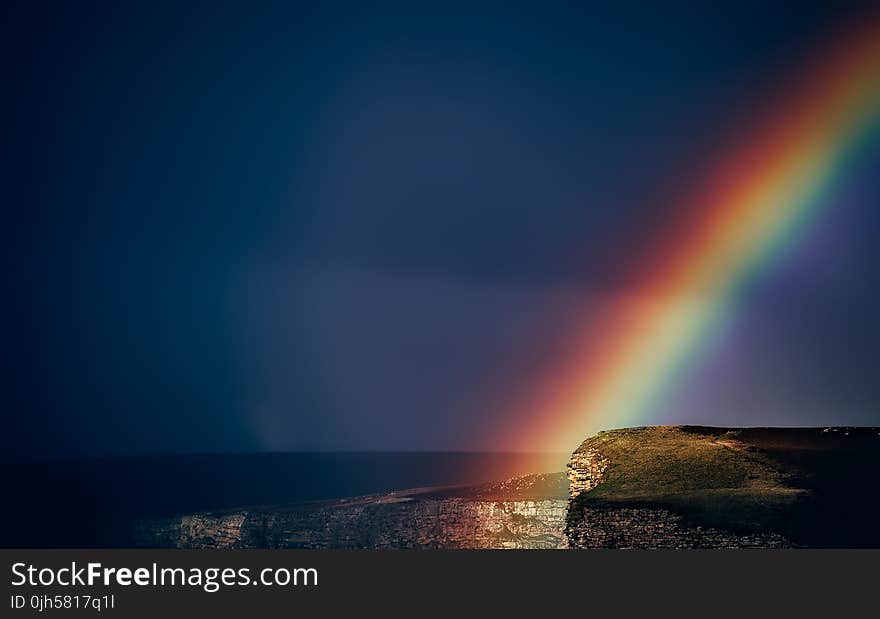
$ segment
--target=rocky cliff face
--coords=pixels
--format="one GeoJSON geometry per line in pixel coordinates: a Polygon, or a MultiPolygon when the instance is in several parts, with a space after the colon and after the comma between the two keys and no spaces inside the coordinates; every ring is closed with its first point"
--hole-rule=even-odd
{"type": "Polygon", "coordinates": [[[595,549],[689,549],[786,548],[793,544],[781,534],[772,532],[737,533],[719,528],[686,525],[681,515],[666,509],[646,508],[581,508],[577,514],[578,520],[566,530],[572,548],[595,549]]]}
{"type": "Polygon", "coordinates": [[[563,474],[527,476],[496,484],[462,488],[405,491],[343,500],[217,513],[201,513],[172,518],[144,520],[136,525],[134,536],[137,545],[153,547],[208,548],[509,548],[519,549],[565,548],[568,540],[563,533],[568,506],[563,474]]]}
{"type": "Polygon", "coordinates": [[[608,459],[597,450],[589,446],[583,446],[579,450],[575,451],[567,467],[567,477],[569,481],[569,496],[572,500],[582,493],[593,489],[602,482],[603,475],[608,465],[608,459]]]}
{"type": "Polygon", "coordinates": [[[603,432],[584,441],[574,453],[568,467],[570,507],[565,531],[571,548],[774,548],[794,546],[878,547],[880,540],[873,520],[878,508],[876,494],[870,490],[880,470],[880,432],[876,428],[736,429],[683,426],[635,428],[603,432]]]}

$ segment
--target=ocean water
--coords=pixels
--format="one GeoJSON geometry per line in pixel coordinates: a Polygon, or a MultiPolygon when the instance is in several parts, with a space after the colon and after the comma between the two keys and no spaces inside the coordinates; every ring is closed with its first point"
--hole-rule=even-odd
{"type": "Polygon", "coordinates": [[[68,461],[5,463],[3,489],[5,497],[0,539],[2,547],[109,547],[130,545],[131,523],[144,518],[177,516],[197,512],[256,506],[288,505],[308,501],[351,497],[411,488],[475,484],[529,474],[564,470],[566,454],[484,453],[288,453],[114,458],[68,461]]]}

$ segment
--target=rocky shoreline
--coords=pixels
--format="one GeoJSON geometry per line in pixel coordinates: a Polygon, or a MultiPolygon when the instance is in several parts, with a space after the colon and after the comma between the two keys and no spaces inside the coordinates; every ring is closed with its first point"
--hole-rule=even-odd
{"type": "Polygon", "coordinates": [[[500,483],[458,487],[417,489],[338,500],[192,514],[171,518],[149,519],[135,524],[133,538],[137,546],[187,548],[316,548],[364,549],[471,548],[547,549],[568,547],[564,531],[568,507],[564,474],[559,473],[515,478],[500,483]]]}
{"type": "Polygon", "coordinates": [[[880,547],[880,536],[874,523],[880,510],[873,483],[880,471],[880,431],[875,428],[710,428],[691,426],[615,429],[589,438],[573,453],[566,472],[523,476],[488,484],[405,490],[344,499],[197,513],[138,520],[131,535],[135,546],[186,548],[246,548],[455,549],[676,548],[880,547]]]}

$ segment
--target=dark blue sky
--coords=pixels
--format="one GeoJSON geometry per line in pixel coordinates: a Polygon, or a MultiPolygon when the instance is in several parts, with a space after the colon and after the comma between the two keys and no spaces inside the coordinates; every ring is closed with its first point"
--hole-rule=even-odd
{"type": "MultiPolygon", "coordinates": [[[[294,3],[27,3],[4,8],[9,163],[6,167],[7,360],[6,452],[39,455],[309,449],[495,449],[485,434],[500,423],[533,379],[552,373],[573,329],[607,296],[627,291],[623,265],[634,249],[661,232],[671,209],[729,139],[774,99],[775,88],[833,28],[859,16],[859,8],[831,8],[828,2],[731,3],[725,9],[681,2],[647,8],[641,2],[613,8],[584,3],[298,5],[294,3]]],[[[662,420],[720,424],[880,424],[880,381],[876,380],[878,260],[878,148],[845,181],[820,229],[758,288],[737,325],[737,345],[705,362],[699,391],[685,389],[662,420]]]]}

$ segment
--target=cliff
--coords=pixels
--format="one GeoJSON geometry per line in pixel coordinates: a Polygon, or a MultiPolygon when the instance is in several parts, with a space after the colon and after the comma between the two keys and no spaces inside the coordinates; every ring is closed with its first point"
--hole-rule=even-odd
{"type": "Polygon", "coordinates": [[[563,533],[568,506],[564,476],[560,473],[519,477],[502,482],[458,487],[415,489],[331,501],[307,502],[284,506],[251,507],[219,512],[202,512],[167,518],[146,519],[136,523],[133,533],[134,545],[154,547],[197,548],[338,548],[359,549],[426,548],[484,548],[541,549],[564,548],[568,542],[563,533]]]}
{"type": "Polygon", "coordinates": [[[880,546],[877,522],[880,506],[874,489],[880,468],[880,430],[873,428],[724,428],[679,426],[631,428],[602,432],[584,441],[572,456],[568,469],[570,505],[565,532],[571,547],[582,548],[874,547],[880,546]]]}
{"type": "Polygon", "coordinates": [[[422,488],[322,501],[306,501],[280,505],[245,504],[241,509],[176,511],[176,515],[137,519],[127,538],[136,546],[195,548],[767,548],[806,547],[880,547],[880,498],[876,492],[876,480],[880,474],[880,428],[717,428],[680,426],[621,429],[603,432],[584,441],[572,456],[566,473],[516,477],[503,482],[463,486],[422,488]]]}

